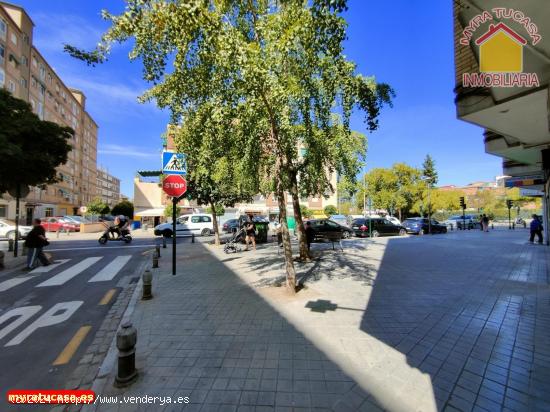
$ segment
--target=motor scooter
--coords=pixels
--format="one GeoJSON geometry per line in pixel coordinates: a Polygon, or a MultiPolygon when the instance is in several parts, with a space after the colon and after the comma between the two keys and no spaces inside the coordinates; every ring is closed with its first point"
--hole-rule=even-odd
{"type": "Polygon", "coordinates": [[[106,230],[98,240],[98,242],[102,245],[106,244],[109,241],[122,241],[128,244],[133,240],[130,234],[129,230],[125,229],[119,233],[114,227],[110,226],[106,230]]]}

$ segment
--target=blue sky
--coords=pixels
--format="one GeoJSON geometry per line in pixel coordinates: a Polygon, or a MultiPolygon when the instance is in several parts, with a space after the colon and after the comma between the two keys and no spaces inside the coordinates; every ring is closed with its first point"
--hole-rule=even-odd
{"type": "MultiPolygon", "coordinates": [[[[389,83],[397,93],[393,109],[385,109],[381,117],[379,130],[369,135],[369,150],[366,169],[391,166],[394,162],[406,162],[415,166],[420,166],[426,154],[430,153],[436,162],[441,184],[463,185],[476,180],[491,180],[502,172],[500,158],[485,154],[481,129],[455,119],[452,14],[452,1],[431,2],[430,7],[419,7],[417,3],[409,0],[381,1],[350,0],[346,17],[349,23],[346,55],[358,64],[358,71],[366,75],[375,75],[378,81],[389,83]]],[[[107,25],[100,17],[100,9],[105,8],[114,13],[122,10],[124,2],[117,0],[74,1],[58,0],[12,0],[26,9],[35,23],[35,44],[68,86],[79,88],[87,95],[87,109],[99,125],[98,162],[122,180],[122,193],[133,197],[133,178],[137,170],[157,170],[160,166],[160,137],[168,120],[168,113],[162,112],[152,104],[138,104],[136,98],[148,87],[141,79],[141,63],[128,61],[128,46],[116,46],[108,63],[91,68],[62,52],[62,43],[66,42],[85,48],[92,48],[107,25]]],[[[357,131],[365,131],[361,115],[357,113],[352,121],[357,131]]]]}

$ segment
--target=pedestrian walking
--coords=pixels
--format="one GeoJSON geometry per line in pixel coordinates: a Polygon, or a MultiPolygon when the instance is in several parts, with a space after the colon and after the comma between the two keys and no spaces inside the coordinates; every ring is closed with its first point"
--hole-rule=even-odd
{"type": "Polygon", "coordinates": [[[481,222],[482,230],[485,232],[489,232],[489,219],[487,215],[483,214],[481,222]]]}
{"type": "Polygon", "coordinates": [[[484,231],[483,222],[483,216],[485,216],[480,214],[479,216],[480,230],[483,231],[484,231]]]}
{"type": "Polygon", "coordinates": [[[306,224],[305,232],[308,251],[309,252],[311,247],[311,243],[314,241],[315,235],[315,231],[313,228],[311,224],[311,222],[307,221],[306,224]]]}
{"type": "Polygon", "coordinates": [[[35,266],[36,258],[45,266],[49,266],[50,262],[46,256],[43,251],[43,247],[49,245],[44,228],[41,225],[41,219],[33,219],[33,226],[32,230],[28,233],[25,241],[25,245],[28,249],[27,262],[27,269],[32,270],[35,266]]]}
{"type": "Polygon", "coordinates": [[[532,217],[533,218],[530,224],[530,237],[529,242],[534,243],[535,236],[537,236],[539,245],[543,243],[543,236],[542,232],[543,228],[542,224],[539,219],[539,217],[535,214],[533,214],[532,217]]]}
{"type": "Polygon", "coordinates": [[[245,229],[246,235],[245,240],[246,246],[245,251],[249,250],[249,243],[252,243],[253,249],[256,250],[256,242],[255,237],[256,235],[255,230],[255,226],[253,220],[253,216],[251,213],[248,217],[248,219],[245,223],[245,229]]]}

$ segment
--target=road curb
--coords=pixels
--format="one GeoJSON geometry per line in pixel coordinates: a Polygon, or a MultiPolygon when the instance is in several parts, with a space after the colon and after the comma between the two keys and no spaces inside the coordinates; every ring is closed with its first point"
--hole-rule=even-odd
{"type": "MultiPolygon", "coordinates": [[[[102,361],[94,372],[91,381],[85,381],[86,375],[77,369],[84,365],[79,364],[67,384],[67,389],[73,389],[78,381],[78,387],[88,388],[99,394],[108,382],[109,378],[117,359],[116,334],[121,324],[130,319],[137,303],[142,284],[141,275],[135,284],[130,283],[126,286],[129,290],[133,288],[131,295],[124,311],[116,325],[111,325],[109,330],[113,335],[107,349],[102,361]],[[89,386],[89,382],[91,383],[91,389],[89,386]]],[[[113,316],[118,309],[116,306],[120,304],[124,291],[123,289],[104,320],[104,322],[108,322],[108,318],[113,316]]],[[[96,405],[83,405],[78,408],[72,407],[68,410],[72,410],[92,411],[96,409],[96,405]]],[[[147,267],[150,263],[150,259],[145,258],[137,270],[140,275],[147,267]]],[[[88,349],[81,359],[90,359],[90,355],[95,360],[96,354],[88,349]]],[[[102,329],[103,323],[94,337],[95,342],[97,334],[102,329]]],[[[94,365],[88,363],[88,368],[94,365]]]]}

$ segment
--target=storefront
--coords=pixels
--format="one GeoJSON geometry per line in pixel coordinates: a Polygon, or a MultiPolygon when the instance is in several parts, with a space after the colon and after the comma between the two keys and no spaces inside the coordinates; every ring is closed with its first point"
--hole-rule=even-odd
{"type": "Polygon", "coordinates": [[[548,229],[548,202],[550,166],[550,92],[549,88],[550,72],[550,8],[546,2],[537,0],[454,0],[456,99],[457,117],[461,120],[477,125],[485,129],[484,140],[486,152],[503,158],[503,173],[513,179],[515,187],[544,191],[543,202],[545,225],[548,229]]]}

